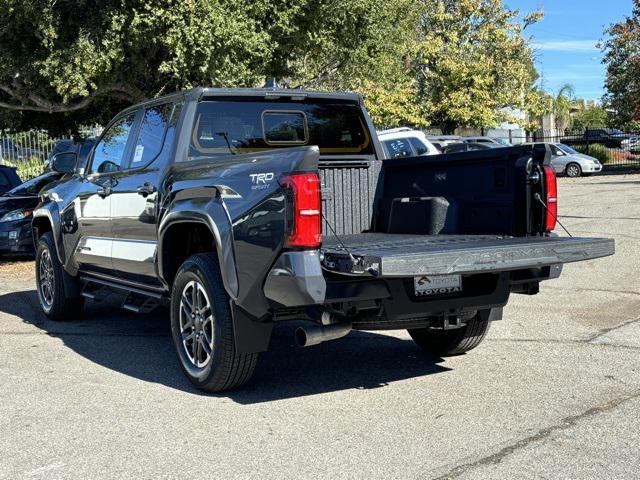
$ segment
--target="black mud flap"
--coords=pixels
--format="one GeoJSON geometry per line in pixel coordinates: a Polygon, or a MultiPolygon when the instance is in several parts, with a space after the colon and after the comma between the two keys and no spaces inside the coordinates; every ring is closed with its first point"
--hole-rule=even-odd
{"type": "Polygon", "coordinates": [[[233,302],[231,303],[233,319],[234,337],[236,353],[240,354],[257,353],[263,352],[268,350],[273,327],[273,322],[261,322],[255,319],[245,312],[233,302]]]}

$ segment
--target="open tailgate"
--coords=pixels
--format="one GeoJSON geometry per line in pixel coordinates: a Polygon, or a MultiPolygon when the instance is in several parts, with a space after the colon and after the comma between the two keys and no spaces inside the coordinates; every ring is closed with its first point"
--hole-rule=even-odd
{"type": "Polygon", "coordinates": [[[380,277],[408,277],[420,275],[467,274],[482,272],[494,272],[539,267],[581,261],[608,256],[614,254],[614,240],[602,238],[558,237],[504,237],[493,235],[442,235],[432,236],[377,233],[364,233],[324,239],[321,251],[323,268],[336,273],[348,275],[370,275],[380,277]]]}

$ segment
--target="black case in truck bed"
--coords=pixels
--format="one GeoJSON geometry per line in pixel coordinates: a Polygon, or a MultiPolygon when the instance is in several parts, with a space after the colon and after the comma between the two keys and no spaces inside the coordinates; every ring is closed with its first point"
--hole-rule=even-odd
{"type": "MultiPolygon", "coordinates": [[[[80,316],[85,299],[99,300],[111,292],[122,293],[124,309],[150,312],[157,304],[168,303],[173,340],[181,368],[190,381],[204,390],[217,391],[238,387],[250,378],[260,352],[267,349],[274,323],[291,320],[310,322],[296,331],[296,341],[304,347],[346,335],[353,329],[406,329],[421,349],[441,355],[466,352],[481,343],[491,321],[499,319],[511,293],[536,294],[540,282],[560,275],[563,264],[613,254],[613,240],[554,236],[557,211],[557,185],[544,148],[520,147],[428,157],[386,160],[359,94],[269,89],[197,89],[132,106],[117,116],[96,143],[85,170],[69,172],[59,182],[43,191],[33,219],[38,297],[43,311],[54,320],[80,316]]],[[[74,162],[54,157],[53,167],[74,162]]]]}

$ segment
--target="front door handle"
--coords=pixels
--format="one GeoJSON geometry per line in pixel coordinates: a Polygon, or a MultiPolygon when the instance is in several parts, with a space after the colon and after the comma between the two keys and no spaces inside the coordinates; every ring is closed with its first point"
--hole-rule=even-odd
{"type": "Polygon", "coordinates": [[[138,187],[137,188],[137,193],[145,197],[155,192],[155,186],[149,182],[145,182],[144,184],[138,187]]]}

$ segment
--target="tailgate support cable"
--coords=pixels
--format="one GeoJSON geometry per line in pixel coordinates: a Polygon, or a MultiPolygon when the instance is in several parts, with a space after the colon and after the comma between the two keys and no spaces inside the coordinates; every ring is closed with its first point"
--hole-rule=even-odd
{"type": "Polygon", "coordinates": [[[542,204],[546,211],[552,215],[556,221],[568,235],[570,237],[574,237],[560,221],[556,215],[548,209],[547,205],[542,199],[539,193],[535,193],[534,198],[540,202],[542,204]]]}
{"type": "Polygon", "coordinates": [[[355,266],[358,262],[356,258],[355,258],[340,238],[327,218],[325,217],[324,212],[321,212],[322,217],[333,234],[341,246],[343,250],[347,253],[350,259],[353,263],[355,266]]]}

